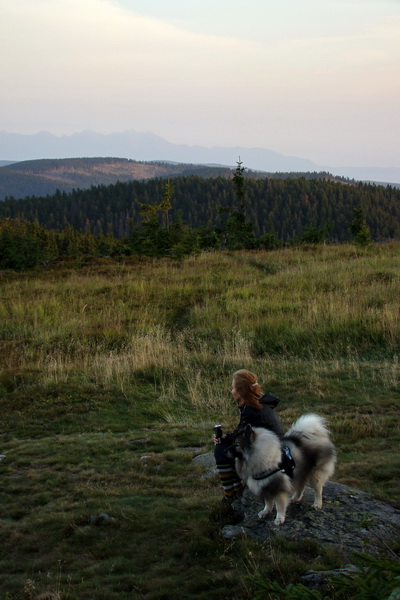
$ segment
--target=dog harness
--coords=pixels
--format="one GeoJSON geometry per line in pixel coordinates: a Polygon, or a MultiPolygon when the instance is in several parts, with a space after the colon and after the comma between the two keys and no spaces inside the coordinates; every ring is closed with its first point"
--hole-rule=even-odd
{"type": "Polygon", "coordinates": [[[282,450],[281,461],[277,468],[268,470],[262,472],[252,476],[254,480],[260,480],[265,479],[269,477],[278,472],[286,473],[291,479],[293,476],[293,471],[295,466],[295,462],[291,454],[290,450],[288,446],[282,446],[282,450]]]}

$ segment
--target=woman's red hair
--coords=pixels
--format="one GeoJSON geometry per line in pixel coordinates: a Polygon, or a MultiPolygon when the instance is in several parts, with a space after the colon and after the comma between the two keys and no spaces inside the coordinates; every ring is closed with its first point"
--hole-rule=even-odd
{"type": "Polygon", "coordinates": [[[235,389],[239,393],[245,404],[261,411],[262,406],[259,400],[260,396],[262,396],[262,391],[260,385],[258,384],[257,377],[254,373],[245,369],[241,369],[233,374],[233,380],[235,389]]]}

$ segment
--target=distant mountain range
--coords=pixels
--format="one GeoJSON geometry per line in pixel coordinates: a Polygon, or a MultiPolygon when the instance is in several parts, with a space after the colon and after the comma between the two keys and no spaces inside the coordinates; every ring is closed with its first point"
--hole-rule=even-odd
{"type": "Polygon", "coordinates": [[[108,134],[101,134],[90,131],[84,131],[67,136],[57,137],[47,132],[28,135],[0,132],[0,160],[21,161],[44,158],[102,157],[109,156],[132,159],[139,161],[170,161],[197,164],[216,164],[228,166],[235,165],[240,155],[248,168],[266,171],[318,171],[316,164],[309,160],[296,157],[285,156],[264,148],[220,147],[207,147],[173,144],[150,132],[142,133],[131,131],[108,134]]]}
{"type": "Polygon", "coordinates": [[[42,132],[30,135],[3,132],[0,135],[0,164],[41,159],[57,159],[87,157],[115,157],[141,161],[174,162],[195,165],[212,165],[233,168],[240,157],[246,168],[270,173],[279,172],[314,172],[327,171],[333,174],[358,180],[395,184],[400,184],[400,168],[356,167],[337,168],[319,165],[310,160],[294,156],[286,156],[265,148],[223,147],[205,147],[174,144],[152,133],[142,133],[131,131],[108,134],[103,134],[87,131],[58,137],[48,132],[42,132]]]}

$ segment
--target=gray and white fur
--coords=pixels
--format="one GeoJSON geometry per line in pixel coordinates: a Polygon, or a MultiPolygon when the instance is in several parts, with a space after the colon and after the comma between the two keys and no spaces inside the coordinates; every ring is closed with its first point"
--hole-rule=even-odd
{"type": "Polygon", "coordinates": [[[297,502],[301,500],[306,483],[314,489],[314,500],[313,507],[319,510],[322,506],[322,489],[325,483],[333,474],[336,461],[336,452],[323,418],[315,414],[307,414],[300,417],[282,438],[267,429],[248,426],[241,432],[237,436],[234,443],[235,467],[239,476],[253,494],[259,497],[265,504],[264,509],[258,513],[259,518],[264,518],[276,506],[275,526],[284,523],[287,507],[290,501],[297,502]],[[281,460],[281,446],[288,446],[296,465],[291,479],[286,473],[280,471],[270,476],[258,480],[254,477],[277,468],[281,460]]]}

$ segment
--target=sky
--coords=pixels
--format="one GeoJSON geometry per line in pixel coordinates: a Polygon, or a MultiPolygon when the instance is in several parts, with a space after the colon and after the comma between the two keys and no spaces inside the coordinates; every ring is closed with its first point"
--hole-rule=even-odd
{"type": "Polygon", "coordinates": [[[131,130],[154,133],[174,143],[193,145],[263,147],[283,154],[304,157],[323,165],[400,167],[400,0],[0,0],[0,66],[1,70],[0,131],[29,134],[47,130],[56,135],[66,135],[85,130],[107,133],[131,130]]]}

